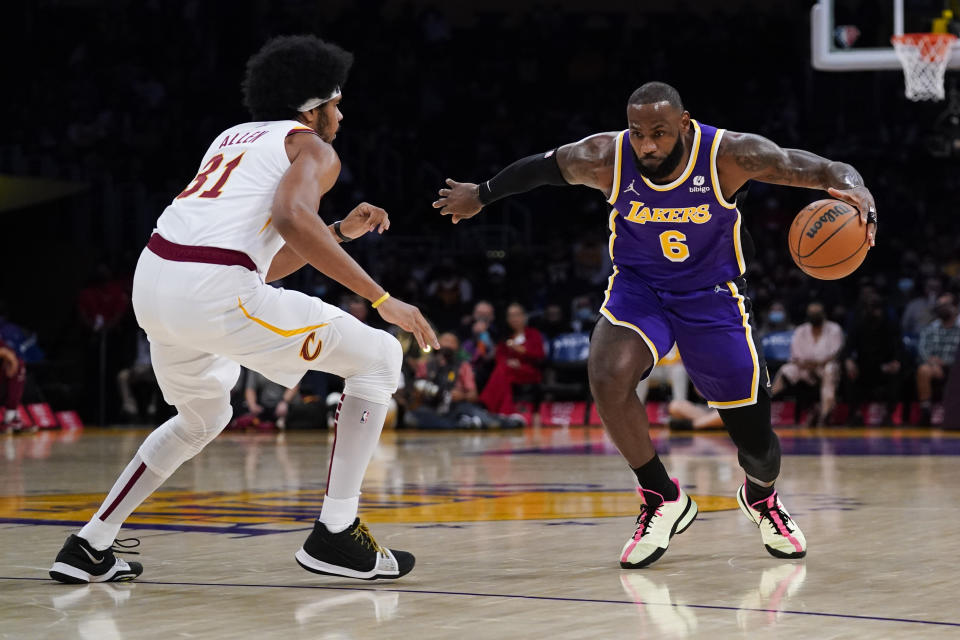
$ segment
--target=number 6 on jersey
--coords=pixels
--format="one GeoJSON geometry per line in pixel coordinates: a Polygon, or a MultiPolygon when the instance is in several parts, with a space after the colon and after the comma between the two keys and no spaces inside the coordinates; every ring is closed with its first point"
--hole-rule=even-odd
{"type": "Polygon", "coordinates": [[[689,248],[683,243],[686,239],[686,235],[680,231],[674,230],[668,230],[659,235],[662,251],[664,256],[673,262],[684,262],[690,255],[689,248]]]}

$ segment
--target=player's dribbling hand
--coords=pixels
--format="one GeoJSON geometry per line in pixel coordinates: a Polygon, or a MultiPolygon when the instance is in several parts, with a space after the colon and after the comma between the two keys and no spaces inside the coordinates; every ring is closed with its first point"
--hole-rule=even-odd
{"type": "Polygon", "coordinates": [[[349,238],[356,238],[375,230],[381,234],[390,228],[390,221],[386,211],[363,201],[353,209],[341,222],[340,231],[349,238]]]}
{"type": "Polygon", "coordinates": [[[452,221],[455,225],[461,220],[468,219],[479,213],[483,206],[478,197],[478,185],[474,183],[460,183],[448,178],[445,183],[451,188],[444,188],[439,190],[440,198],[432,203],[432,207],[441,209],[441,215],[452,215],[452,221]]]}
{"type": "Polygon", "coordinates": [[[378,306],[377,310],[383,319],[392,324],[396,325],[413,334],[422,350],[427,350],[427,348],[439,349],[440,347],[436,334],[417,307],[406,303],[396,298],[391,297],[378,306]]]}
{"type": "Polygon", "coordinates": [[[855,207],[859,210],[862,222],[866,224],[867,228],[867,238],[871,247],[875,246],[875,240],[877,228],[877,217],[875,201],[869,190],[864,186],[857,186],[847,189],[828,188],[828,193],[832,196],[845,202],[855,207]]]}

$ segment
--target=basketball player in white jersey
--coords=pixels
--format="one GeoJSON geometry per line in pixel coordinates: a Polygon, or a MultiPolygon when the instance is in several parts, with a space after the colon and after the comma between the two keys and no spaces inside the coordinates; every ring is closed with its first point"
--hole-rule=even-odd
{"type": "Polygon", "coordinates": [[[361,482],[379,438],[390,397],[398,386],[402,356],[400,344],[388,333],[368,327],[336,307],[301,293],[266,285],[308,264],[371,302],[385,320],[413,333],[421,347],[440,347],[428,323],[416,308],[391,297],[338,244],[370,231],[384,232],[391,225],[385,211],[365,203],[329,228],[316,214],[322,196],[334,186],[341,166],[332,144],[342,118],[337,103],[353,57],[346,51],[311,36],[275,37],[249,60],[244,85],[245,102],[254,120],[220,133],[205,154],[196,177],[160,216],[157,227],[138,263],[134,279],[133,304],[138,322],[150,338],[153,367],[165,398],[179,412],[147,437],[89,523],[66,541],[49,573],[56,581],[76,583],[132,580],[142,573],[142,565],[115,558],[115,538],[125,519],[183,463],[191,458],[218,435],[232,417],[229,396],[243,365],[288,388],[296,384],[308,369],[323,370],[345,378],[324,502],[313,531],[295,558],[308,571],[362,579],[397,578],[413,569],[413,555],[380,547],[357,516],[361,482]]]}

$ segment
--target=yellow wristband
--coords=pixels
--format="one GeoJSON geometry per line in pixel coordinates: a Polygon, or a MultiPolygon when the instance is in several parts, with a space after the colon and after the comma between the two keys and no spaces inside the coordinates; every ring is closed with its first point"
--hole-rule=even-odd
{"type": "Polygon", "coordinates": [[[372,309],[376,309],[384,302],[391,297],[390,293],[386,292],[382,296],[372,303],[372,309]]]}

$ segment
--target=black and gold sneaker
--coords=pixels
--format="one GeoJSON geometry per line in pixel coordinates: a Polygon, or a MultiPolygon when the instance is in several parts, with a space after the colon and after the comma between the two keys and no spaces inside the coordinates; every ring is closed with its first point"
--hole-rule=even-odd
{"type": "Polygon", "coordinates": [[[385,578],[390,579],[398,578],[408,573],[414,568],[415,557],[409,552],[387,549],[378,545],[366,525],[356,518],[351,526],[339,533],[331,533],[322,522],[316,521],[312,532],[302,547],[295,555],[298,564],[305,569],[314,573],[369,580],[385,578]]]}
{"type": "Polygon", "coordinates": [[[139,540],[135,538],[116,540],[113,546],[105,550],[96,550],[85,539],[73,534],[68,537],[49,572],[50,577],[62,583],[79,584],[95,582],[111,582],[130,581],[141,575],[143,568],[140,563],[124,561],[115,557],[114,553],[137,553],[128,549],[139,545],[139,540]]]}

